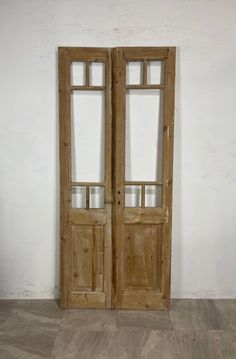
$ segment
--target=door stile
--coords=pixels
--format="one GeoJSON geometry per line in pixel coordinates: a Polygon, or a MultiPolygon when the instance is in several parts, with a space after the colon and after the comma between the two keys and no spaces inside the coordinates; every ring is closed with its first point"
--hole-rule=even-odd
{"type": "Polygon", "coordinates": [[[114,295],[114,306],[117,307],[117,302],[119,302],[119,292],[117,292],[117,282],[122,282],[123,278],[122,271],[125,264],[122,248],[125,245],[122,226],[118,225],[120,222],[124,205],[124,186],[125,164],[125,128],[124,124],[125,116],[125,89],[124,85],[125,81],[125,61],[123,55],[123,48],[115,48],[113,51],[113,95],[114,103],[113,101],[114,131],[114,142],[115,146],[113,146],[114,156],[113,169],[114,167],[113,178],[114,185],[113,189],[114,193],[113,214],[113,235],[114,257],[113,259],[114,263],[114,280],[115,278],[114,287],[115,292],[114,295]]]}
{"type": "Polygon", "coordinates": [[[112,216],[111,220],[112,226],[112,281],[111,308],[114,309],[115,294],[116,288],[116,250],[115,246],[116,226],[116,213],[115,209],[116,203],[116,177],[115,173],[116,155],[116,75],[117,77],[116,70],[117,70],[116,66],[117,62],[115,53],[117,49],[112,49],[111,53],[112,65],[112,93],[112,216]]]}
{"type": "Polygon", "coordinates": [[[69,279],[70,243],[69,239],[70,237],[70,226],[68,220],[68,216],[70,205],[70,145],[70,91],[69,87],[70,79],[70,64],[68,52],[65,48],[59,48],[59,114],[60,136],[60,234],[60,251],[61,255],[60,266],[60,283],[61,291],[60,304],[62,308],[68,308],[68,297],[70,278],[69,279]]]}
{"type": "Polygon", "coordinates": [[[169,48],[168,56],[165,61],[165,72],[166,84],[164,102],[164,126],[163,131],[164,135],[163,142],[163,205],[165,212],[165,221],[163,225],[163,256],[164,260],[163,281],[163,299],[165,299],[167,310],[170,306],[171,271],[171,245],[172,223],[172,203],[173,181],[173,156],[174,134],[174,112],[175,90],[175,68],[176,48],[169,48]]]}
{"type": "Polygon", "coordinates": [[[105,86],[106,90],[105,95],[105,204],[105,209],[107,218],[106,222],[104,238],[104,290],[106,294],[105,308],[112,308],[112,297],[113,269],[112,244],[112,176],[112,91],[112,54],[110,48],[107,51],[107,62],[105,72],[105,79],[106,81],[105,86]]]}

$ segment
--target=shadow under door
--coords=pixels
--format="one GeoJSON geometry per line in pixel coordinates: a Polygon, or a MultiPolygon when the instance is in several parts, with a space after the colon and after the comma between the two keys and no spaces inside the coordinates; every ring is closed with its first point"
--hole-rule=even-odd
{"type": "Polygon", "coordinates": [[[75,48],[61,47],[59,51],[60,160],[60,181],[61,265],[61,307],[66,308],[116,308],[139,309],[168,309],[170,304],[170,276],[173,147],[174,87],[175,71],[175,47],[165,48],[75,48]]]}

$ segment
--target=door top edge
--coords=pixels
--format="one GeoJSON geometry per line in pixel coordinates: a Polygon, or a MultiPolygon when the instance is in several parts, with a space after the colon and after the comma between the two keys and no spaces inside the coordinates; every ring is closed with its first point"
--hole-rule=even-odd
{"type": "Polygon", "coordinates": [[[110,50],[112,48],[98,47],[75,47],[59,46],[58,49],[58,53],[74,52],[78,50],[88,52],[104,52],[104,53],[110,50]]]}
{"type": "Polygon", "coordinates": [[[175,49],[178,47],[174,46],[127,46],[109,47],[87,47],[69,46],[58,46],[58,51],[72,50],[76,49],[85,50],[102,50],[107,51],[107,50],[126,49],[153,49],[151,50],[159,49],[164,50],[175,49]]]}

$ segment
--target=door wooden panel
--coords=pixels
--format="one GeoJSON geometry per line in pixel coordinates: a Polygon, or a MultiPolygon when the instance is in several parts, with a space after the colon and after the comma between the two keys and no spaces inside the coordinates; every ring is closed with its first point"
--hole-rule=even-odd
{"type": "Polygon", "coordinates": [[[161,231],[161,225],[147,225],[138,224],[134,225],[127,225],[124,227],[125,231],[125,266],[124,271],[126,274],[126,282],[125,287],[130,290],[135,289],[140,290],[142,289],[152,291],[158,290],[158,284],[159,284],[157,276],[160,275],[158,266],[161,262],[161,242],[162,238],[161,231]]]}
{"type": "MultiPolygon", "coordinates": [[[[170,273],[172,194],[173,138],[175,48],[59,48],[59,94],[60,116],[60,182],[61,262],[61,307],[66,308],[118,308],[141,309],[168,309],[170,301],[170,273]],[[104,156],[104,166],[98,178],[90,178],[86,171],[80,180],[78,175],[81,163],[84,158],[88,158],[88,168],[93,168],[94,158],[98,158],[96,150],[89,152],[89,143],[76,147],[81,138],[79,129],[72,133],[75,122],[80,124],[84,111],[88,110],[84,123],[89,122],[89,133],[94,141],[98,143],[97,132],[100,128],[97,122],[90,121],[94,108],[101,105],[104,118],[104,135],[101,140],[105,145],[100,147],[104,156]],[[157,153],[156,159],[144,155],[145,148],[134,149],[132,142],[128,154],[127,144],[128,132],[131,127],[127,126],[127,111],[133,111],[135,104],[139,104],[132,116],[132,124],[145,122],[140,139],[158,130],[157,153]],[[127,162],[131,153],[136,153],[135,165],[157,162],[149,172],[152,178],[146,178],[145,169],[132,171],[127,175],[127,162]],[[148,112],[154,116],[158,110],[157,125],[153,120],[149,129],[148,112]],[[90,198],[99,191],[105,195],[96,202],[90,198]],[[93,78],[96,67],[104,69],[104,74],[93,78]],[[159,100],[158,106],[150,112],[149,108],[159,100]],[[80,149],[78,160],[73,146],[80,149]],[[91,97],[91,106],[87,94],[91,97]],[[128,99],[127,94],[134,96],[128,99]]],[[[95,163],[94,167],[103,166],[103,160],[101,164],[95,163]]],[[[95,116],[94,121],[100,118],[95,116]]]]}
{"type": "Polygon", "coordinates": [[[103,230],[103,226],[72,226],[71,250],[72,252],[71,273],[70,273],[72,280],[72,286],[71,288],[73,292],[78,291],[90,291],[103,292],[103,276],[104,270],[103,266],[104,258],[104,246],[103,239],[104,235],[103,230]]]}

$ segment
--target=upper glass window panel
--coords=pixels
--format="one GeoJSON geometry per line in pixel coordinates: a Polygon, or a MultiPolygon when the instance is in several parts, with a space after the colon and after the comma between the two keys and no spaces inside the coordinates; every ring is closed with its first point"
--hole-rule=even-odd
{"type": "Polygon", "coordinates": [[[126,99],[126,119],[125,158],[125,177],[126,181],[154,181],[162,179],[162,144],[163,122],[163,90],[149,89],[143,90],[127,90],[126,99]]]}
{"type": "Polygon", "coordinates": [[[104,182],[104,122],[104,91],[73,91],[71,98],[71,157],[71,178],[73,182],[104,182]]]}

